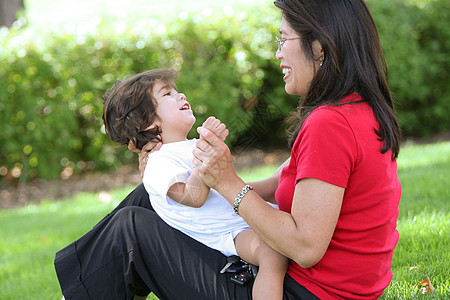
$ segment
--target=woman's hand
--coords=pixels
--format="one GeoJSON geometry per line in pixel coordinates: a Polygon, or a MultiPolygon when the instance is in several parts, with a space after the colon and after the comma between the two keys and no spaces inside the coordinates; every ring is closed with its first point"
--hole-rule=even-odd
{"type": "MultiPolygon", "coordinates": [[[[229,133],[229,131],[223,123],[218,119],[212,116],[211,115],[202,125],[202,129],[198,128],[197,130],[200,135],[200,139],[197,143],[197,148],[199,144],[200,145],[204,145],[202,149],[206,149],[210,148],[209,143],[202,134],[200,134],[201,130],[203,130],[203,129],[207,131],[211,134],[211,137],[214,136],[218,138],[219,142],[223,142],[225,140],[229,133]]],[[[195,166],[197,171],[201,171],[195,166]]],[[[199,174],[202,179],[203,179],[202,175],[200,174],[199,174]]],[[[194,161],[195,159],[195,154],[193,151],[194,155],[194,161]]],[[[226,147],[226,145],[222,143],[225,147],[226,147]]]]}
{"type": "Polygon", "coordinates": [[[141,150],[137,148],[135,143],[134,140],[130,140],[128,147],[129,150],[138,154],[139,156],[139,169],[142,180],[144,174],[145,168],[147,164],[148,156],[151,152],[156,151],[157,151],[161,148],[162,144],[161,142],[156,143],[151,141],[144,145],[142,149],[141,150]]]}
{"type": "Polygon", "coordinates": [[[220,194],[225,182],[236,180],[240,180],[236,173],[232,164],[232,159],[230,151],[226,144],[224,143],[221,135],[217,136],[210,130],[204,126],[197,128],[197,132],[200,134],[200,138],[197,142],[196,147],[193,151],[194,157],[193,162],[195,167],[198,171],[203,181],[210,187],[216,189],[220,194]]]}

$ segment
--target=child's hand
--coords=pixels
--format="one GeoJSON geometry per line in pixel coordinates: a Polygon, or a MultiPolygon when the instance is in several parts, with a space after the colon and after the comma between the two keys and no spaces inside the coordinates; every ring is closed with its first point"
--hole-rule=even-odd
{"type": "Polygon", "coordinates": [[[217,136],[217,137],[223,141],[225,140],[229,133],[229,131],[226,127],[220,120],[216,118],[211,116],[202,124],[202,127],[207,129],[217,136]]]}
{"type": "Polygon", "coordinates": [[[138,154],[139,156],[139,169],[142,180],[144,174],[145,168],[147,164],[148,156],[151,152],[156,151],[157,151],[161,148],[162,144],[161,142],[157,143],[153,142],[149,142],[143,146],[141,150],[136,147],[136,142],[135,144],[134,140],[130,140],[128,147],[129,150],[138,154]]]}

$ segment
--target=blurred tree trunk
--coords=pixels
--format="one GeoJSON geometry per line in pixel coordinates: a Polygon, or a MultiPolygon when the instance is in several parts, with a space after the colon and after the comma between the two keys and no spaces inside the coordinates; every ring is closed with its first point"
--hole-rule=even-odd
{"type": "Polygon", "coordinates": [[[0,0],[0,26],[5,26],[9,27],[13,24],[16,19],[16,14],[18,10],[23,9],[25,8],[23,0],[0,0]]]}

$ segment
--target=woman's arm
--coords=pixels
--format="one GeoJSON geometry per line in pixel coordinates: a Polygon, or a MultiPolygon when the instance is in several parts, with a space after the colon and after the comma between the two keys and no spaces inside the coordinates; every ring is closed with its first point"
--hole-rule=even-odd
{"type": "Polygon", "coordinates": [[[255,192],[262,198],[268,202],[276,203],[275,198],[275,192],[278,186],[280,175],[283,168],[288,165],[290,161],[290,156],[274,173],[271,177],[259,181],[251,182],[246,183],[253,187],[255,192]]]}
{"type": "MultiPolygon", "coordinates": [[[[299,180],[295,188],[291,213],[284,212],[276,209],[267,204],[256,192],[250,191],[244,196],[239,207],[239,213],[259,236],[271,247],[306,268],[314,265],[322,258],[329,244],[337,222],[345,189],[313,178],[299,180]]],[[[215,189],[226,198],[229,203],[233,205],[235,198],[245,184],[236,174],[231,162],[231,155],[227,146],[218,139],[208,130],[200,128],[199,133],[205,138],[197,142],[197,147],[194,151],[194,163],[204,181],[211,187],[215,189]]]]}
{"type": "MultiPolygon", "coordinates": [[[[319,262],[328,247],[338,219],[344,192],[343,188],[312,178],[307,178],[299,181],[296,185],[292,204],[291,213],[282,212],[262,203],[256,193],[249,193],[242,201],[239,207],[239,213],[259,236],[274,249],[293,260],[305,268],[310,267],[319,262]]],[[[230,193],[226,198],[234,200],[234,196],[230,193]]]]}

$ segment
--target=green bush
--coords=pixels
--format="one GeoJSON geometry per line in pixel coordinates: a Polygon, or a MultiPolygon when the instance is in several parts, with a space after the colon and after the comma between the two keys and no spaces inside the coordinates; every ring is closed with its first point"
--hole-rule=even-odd
{"type": "Polygon", "coordinates": [[[368,0],[369,5],[377,25],[390,73],[390,84],[394,98],[397,103],[396,108],[400,124],[407,136],[427,136],[434,133],[450,129],[450,92],[448,78],[450,67],[449,53],[450,49],[450,19],[448,13],[450,9],[450,2],[439,0],[368,0]]]}
{"type": "MultiPolygon", "coordinates": [[[[118,147],[110,142],[104,132],[101,116],[102,104],[101,96],[116,80],[151,68],[170,67],[180,70],[179,89],[186,93],[194,108],[198,126],[211,114],[227,122],[234,135],[230,141],[234,140],[252,124],[253,113],[243,108],[255,105],[267,75],[264,69],[271,65],[275,45],[272,32],[278,27],[278,16],[271,14],[261,18],[261,14],[253,15],[243,12],[232,18],[191,18],[166,25],[151,22],[140,23],[138,27],[128,28],[123,24],[97,24],[87,32],[70,32],[50,33],[41,40],[35,37],[44,35],[29,29],[18,31],[3,32],[0,59],[2,66],[0,73],[0,116],[3,120],[0,141],[3,145],[0,153],[2,174],[14,169],[21,171],[21,181],[36,177],[43,178],[57,178],[64,169],[63,177],[75,172],[107,169],[134,160],[134,156],[123,147],[118,147]]],[[[7,177],[18,173],[8,172],[7,177]]]]}
{"type": "MultiPolygon", "coordinates": [[[[180,71],[179,89],[185,92],[194,109],[198,127],[209,115],[215,115],[227,124],[232,134],[229,142],[235,151],[247,147],[285,144],[283,128],[280,124],[287,112],[297,106],[297,97],[285,94],[279,63],[275,58],[274,36],[279,34],[280,13],[274,6],[238,12],[233,17],[217,16],[206,17],[198,15],[164,24],[152,20],[133,24],[99,22],[94,25],[48,32],[38,32],[32,28],[22,29],[0,29],[0,108],[1,128],[0,173],[3,179],[24,181],[34,178],[53,178],[93,170],[106,170],[136,159],[132,153],[111,143],[105,134],[101,117],[102,107],[101,96],[117,79],[152,68],[171,67],[180,71]]],[[[402,128],[409,135],[425,135],[449,129],[449,92],[447,79],[449,43],[448,1],[369,0],[368,4],[378,26],[390,71],[391,84],[402,128]]],[[[197,135],[192,130],[191,137],[197,135]]]]}

